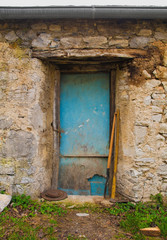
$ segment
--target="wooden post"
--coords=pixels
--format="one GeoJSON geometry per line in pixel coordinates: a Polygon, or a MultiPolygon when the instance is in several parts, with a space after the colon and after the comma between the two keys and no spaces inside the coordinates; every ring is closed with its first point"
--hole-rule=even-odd
{"type": "MultiPolygon", "coordinates": [[[[113,121],[115,110],[115,104],[116,88],[116,69],[112,69],[110,75],[110,132],[111,132],[113,121]]],[[[114,158],[114,143],[113,145],[113,149],[111,159],[109,179],[109,195],[111,194],[111,190],[113,174],[114,158]]]]}
{"type": "Polygon", "coordinates": [[[55,70],[55,83],[54,96],[54,100],[53,117],[53,123],[54,137],[53,141],[54,141],[53,157],[52,172],[52,189],[57,189],[58,185],[58,181],[59,165],[59,156],[60,138],[60,72],[59,70],[55,70]]]}
{"type": "Polygon", "coordinates": [[[118,158],[119,142],[119,110],[117,110],[117,114],[116,129],[116,138],[115,151],[114,166],[113,180],[112,185],[111,198],[113,199],[115,198],[116,186],[116,180],[117,168],[118,158]]]}

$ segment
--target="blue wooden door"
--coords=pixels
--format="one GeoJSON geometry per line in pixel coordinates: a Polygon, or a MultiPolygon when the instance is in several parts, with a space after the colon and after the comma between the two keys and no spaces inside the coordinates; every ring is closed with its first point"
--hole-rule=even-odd
{"type": "Polygon", "coordinates": [[[109,144],[110,100],[109,85],[109,73],[91,73],[67,74],[63,73],[61,77],[60,92],[60,128],[61,132],[60,143],[59,184],[59,189],[65,190],[68,194],[85,195],[103,195],[104,177],[106,176],[107,160],[109,144]],[[95,183],[91,185],[91,179],[96,179],[95,183]]]}

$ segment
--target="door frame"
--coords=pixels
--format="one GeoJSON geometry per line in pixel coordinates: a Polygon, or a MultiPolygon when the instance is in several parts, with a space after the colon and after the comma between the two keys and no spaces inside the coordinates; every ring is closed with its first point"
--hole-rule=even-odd
{"type": "MultiPolygon", "coordinates": [[[[65,70],[60,72],[59,70],[55,70],[55,79],[54,98],[53,118],[54,142],[53,155],[52,173],[51,188],[53,189],[57,189],[58,187],[59,163],[60,159],[60,86],[61,72],[65,72],[68,73],[72,71],[67,71],[65,70]]],[[[110,72],[110,133],[112,126],[113,118],[115,110],[116,87],[116,68],[111,68],[109,72],[110,72]]],[[[111,184],[112,178],[111,179],[113,168],[112,164],[111,163],[110,176],[110,182],[111,184]]],[[[96,70],[98,69],[91,71],[85,71],[85,73],[96,72],[102,72],[102,70],[96,70]]],[[[79,71],[73,71],[73,73],[82,73],[79,71]]],[[[110,193],[111,186],[110,184],[109,186],[109,191],[110,193]]],[[[106,72],[108,71],[103,71],[106,72]]]]}

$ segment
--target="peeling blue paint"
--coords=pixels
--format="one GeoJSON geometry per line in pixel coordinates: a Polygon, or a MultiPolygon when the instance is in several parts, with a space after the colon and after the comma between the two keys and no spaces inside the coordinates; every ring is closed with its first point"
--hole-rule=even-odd
{"type": "Polygon", "coordinates": [[[100,176],[96,174],[97,175],[95,175],[91,178],[87,180],[90,182],[91,191],[91,195],[98,195],[103,196],[104,192],[105,185],[106,179],[105,177],[101,176],[100,176]]]}

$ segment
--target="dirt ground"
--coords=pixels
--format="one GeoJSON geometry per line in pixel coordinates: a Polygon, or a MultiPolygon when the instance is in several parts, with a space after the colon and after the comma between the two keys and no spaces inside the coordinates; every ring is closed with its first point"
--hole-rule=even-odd
{"type": "MultiPolygon", "coordinates": [[[[16,208],[10,207],[7,213],[3,216],[5,223],[1,224],[0,235],[0,240],[23,240],[34,240],[38,239],[49,240],[55,240],[59,239],[66,240],[76,240],[80,239],[99,240],[122,239],[131,239],[131,235],[122,231],[119,227],[119,218],[111,215],[106,211],[104,211],[104,207],[97,208],[84,207],[83,209],[77,206],[77,210],[73,205],[64,207],[65,213],[58,215],[50,214],[52,215],[39,214],[39,213],[34,216],[29,216],[29,210],[23,210],[18,207],[16,208]],[[86,213],[88,216],[77,216],[78,213],[86,213]],[[1,232],[2,229],[3,235],[1,232]]],[[[3,221],[0,214],[0,222],[2,223],[3,221]]]]}
{"type": "MultiPolygon", "coordinates": [[[[133,235],[122,230],[119,223],[121,219],[120,215],[115,216],[110,214],[107,209],[108,208],[112,207],[112,205],[108,206],[104,206],[102,202],[97,204],[91,203],[81,203],[71,202],[65,201],[67,202],[59,203],[57,206],[56,212],[44,213],[35,210],[32,215],[32,209],[24,209],[20,206],[9,205],[7,210],[0,214],[0,240],[36,240],[40,239],[45,240],[108,240],[114,240],[118,239],[121,240],[136,239],[133,235]],[[84,214],[87,216],[78,216],[78,214],[84,214]]],[[[147,238],[151,240],[151,239],[158,240],[163,238],[147,238]]],[[[44,210],[49,210],[48,206],[44,210]]]]}
{"type": "Polygon", "coordinates": [[[74,210],[70,210],[64,218],[60,217],[59,216],[58,222],[57,233],[58,239],[67,239],[67,236],[72,236],[78,238],[83,238],[93,240],[100,240],[121,239],[129,239],[131,235],[121,232],[123,231],[119,229],[119,224],[117,221],[117,219],[106,213],[100,213],[88,211],[86,212],[90,215],[81,217],[76,215],[76,214],[81,212],[76,209],[74,210]]]}

